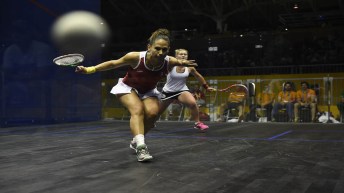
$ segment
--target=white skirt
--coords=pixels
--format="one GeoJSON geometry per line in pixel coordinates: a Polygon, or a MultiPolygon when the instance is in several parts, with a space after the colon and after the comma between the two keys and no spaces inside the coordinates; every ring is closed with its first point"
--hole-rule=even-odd
{"type": "Polygon", "coordinates": [[[137,93],[140,99],[143,99],[151,97],[157,97],[159,100],[161,97],[161,93],[155,88],[145,93],[140,93],[134,88],[123,83],[123,78],[121,78],[117,81],[119,82],[111,89],[110,93],[117,95],[118,94],[129,94],[133,90],[137,93]]]}

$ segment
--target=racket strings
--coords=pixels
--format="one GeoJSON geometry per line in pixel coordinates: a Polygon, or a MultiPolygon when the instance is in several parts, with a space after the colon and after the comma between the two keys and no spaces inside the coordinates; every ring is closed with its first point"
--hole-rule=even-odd
{"type": "Polygon", "coordinates": [[[70,56],[62,57],[56,60],[55,61],[56,64],[61,65],[72,65],[80,63],[83,61],[83,57],[75,55],[76,56],[70,56]]]}

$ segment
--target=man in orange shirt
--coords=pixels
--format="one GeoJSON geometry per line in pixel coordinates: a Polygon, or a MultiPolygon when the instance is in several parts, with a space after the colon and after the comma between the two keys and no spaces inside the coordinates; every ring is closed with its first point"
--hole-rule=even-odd
{"type": "Polygon", "coordinates": [[[273,107],[273,103],[275,95],[270,88],[270,86],[265,84],[264,89],[261,93],[258,94],[257,99],[257,106],[258,108],[262,108],[266,109],[267,117],[267,121],[271,121],[271,112],[273,107]]]}
{"type": "Polygon", "coordinates": [[[297,99],[295,100],[297,100],[294,106],[295,120],[295,122],[299,122],[299,111],[301,107],[306,107],[311,109],[311,118],[313,122],[315,121],[316,109],[316,94],[314,90],[309,88],[309,86],[308,82],[303,81],[302,83],[301,81],[301,89],[297,91],[296,95],[297,99]]]}
{"type": "Polygon", "coordinates": [[[236,86],[234,90],[229,93],[228,102],[228,109],[236,108],[238,111],[238,122],[240,122],[244,120],[244,105],[246,97],[246,92],[242,90],[243,89],[239,86],[236,86]]]}
{"type": "Polygon", "coordinates": [[[276,115],[279,109],[285,107],[288,115],[288,119],[290,123],[291,122],[293,121],[294,113],[294,104],[296,101],[296,92],[292,90],[292,83],[290,82],[286,82],[284,85],[283,91],[280,91],[278,95],[278,100],[274,105],[272,112],[272,121],[275,121],[276,115]]]}

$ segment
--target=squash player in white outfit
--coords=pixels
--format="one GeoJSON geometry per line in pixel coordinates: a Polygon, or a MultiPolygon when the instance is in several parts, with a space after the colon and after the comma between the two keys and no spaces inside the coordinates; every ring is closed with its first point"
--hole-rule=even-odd
{"type": "MultiPolygon", "coordinates": [[[[178,100],[181,103],[187,106],[190,110],[191,116],[195,122],[194,128],[202,131],[206,131],[209,127],[199,120],[199,109],[194,96],[190,93],[189,89],[186,84],[187,79],[190,73],[200,82],[207,91],[215,91],[216,89],[209,87],[203,76],[193,67],[174,66],[168,69],[169,71],[167,78],[166,83],[163,88],[161,102],[159,106],[159,113],[162,114],[166,109],[174,100],[178,100]]],[[[176,49],[175,52],[175,57],[178,59],[182,59],[186,60],[188,57],[188,51],[185,49],[176,49]]]]}

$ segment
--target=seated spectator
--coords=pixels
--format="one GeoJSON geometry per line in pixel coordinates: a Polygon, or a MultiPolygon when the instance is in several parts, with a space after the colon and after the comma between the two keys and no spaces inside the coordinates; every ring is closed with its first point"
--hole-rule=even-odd
{"type": "MultiPolygon", "coordinates": [[[[232,109],[237,109],[238,111],[238,122],[242,122],[244,119],[244,111],[245,101],[247,94],[240,86],[235,86],[229,93],[227,104],[222,104],[220,108],[220,114],[225,116],[227,116],[223,114],[229,114],[225,112],[227,112],[232,109]]],[[[223,120],[222,117],[221,119],[223,120]]]]}
{"type": "Polygon", "coordinates": [[[309,86],[308,82],[303,81],[302,83],[301,81],[301,89],[296,92],[296,102],[294,105],[295,122],[299,122],[299,112],[300,108],[305,107],[310,108],[311,110],[311,119],[314,123],[316,121],[316,117],[315,119],[316,113],[316,94],[314,90],[309,88],[309,86]]]}
{"type": "Polygon", "coordinates": [[[341,119],[340,119],[343,123],[344,115],[344,90],[343,90],[340,96],[340,102],[337,103],[337,107],[340,113],[340,115],[341,119]]]}
{"type": "Polygon", "coordinates": [[[270,88],[270,86],[265,84],[264,89],[261,93],[258,94],[257,99],[257,108],[262,108],[266,109],[267,120],[270,121],[271,121],[271,112],[273,107],[273,103],[275,95],[270,88]]]}
{"type": "Polygon", "coordinates": [[[294,108],[294,104],[296,100],[296,92],[292,90],[292,83],[290,82],[286,82],[285,84],[284,82],[283,90],[279,92],[277,102],[274,104],[272,112],[272,121],[274,121],[276,120],[276,116],[279,110],[285,107],[288,115],[288,121],[291,122],[293,121],[294,108]]]}
{"type": "Polygon", "coordinates": [[[168,121],[166,120],[171,120],[174,116],[176,111],[178,112],[178,116],[181,116],[182,112],[181,112],[183,109],[183,104],[176,100],[175,100],[167,107],[167,111],[165,115],[165,120],[168,121]]]}

